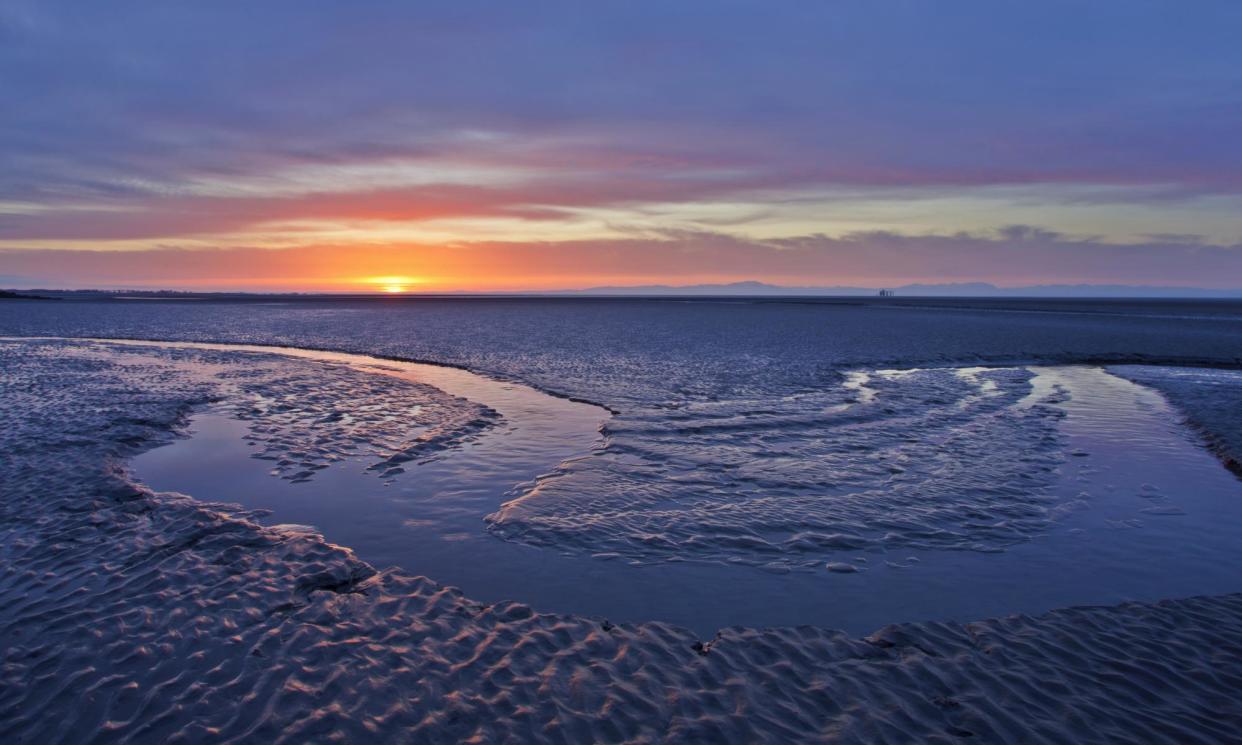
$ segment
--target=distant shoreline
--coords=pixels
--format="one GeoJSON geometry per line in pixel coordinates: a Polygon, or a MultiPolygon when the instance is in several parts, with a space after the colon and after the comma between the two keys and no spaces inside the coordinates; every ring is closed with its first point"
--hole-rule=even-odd
{"type": "Polygon", "coordinates": [[[48,300],[57,299],[46,296],[27,294],[13,291],[0,290],[0,300],[48,300]]]}
{"type": "Polygon", "coordinates": [[[308,302],[378,300],[382,301],[469,300],[671,301],[740,302],[819,302],[839,304],[898,305],[926,303],[942,306],[948,303],[967,303],[971,305],[990,303],[1186,303],[1242,303],[1242,291],[1235,293],[1208,294],[1204,291],[1183,295],[1161,294],[1031,294],[1009,293],[987,294],[959,294],[927,293],[896,294],[756,292],[751,293],[665,292],[559,292],[401,293],[331,293],[219,292],[76,290],[40,289],[27,290],[0,290],[0,299],[111,301],[205,301],[308,302]]]}

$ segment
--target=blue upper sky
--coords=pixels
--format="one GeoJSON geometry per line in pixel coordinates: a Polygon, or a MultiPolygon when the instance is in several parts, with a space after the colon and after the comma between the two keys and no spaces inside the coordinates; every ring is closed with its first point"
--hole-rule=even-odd
{"type": "Polygon", "coordinates": [[[73,2],[5,0],[0,18],[0,284],[328,287],[378,274],[407,276],[432,288],[508,288],[743,279],[828,283],[979,280],[1242,285],[1242,2],[468,2],[73,2]],[[240,259],[263,269],[253,282],[227,267],[240,259]]]}

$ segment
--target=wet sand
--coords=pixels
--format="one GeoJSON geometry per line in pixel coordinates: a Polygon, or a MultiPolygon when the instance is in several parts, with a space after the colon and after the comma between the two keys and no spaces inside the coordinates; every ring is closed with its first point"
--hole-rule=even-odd
{"type": "MultiPolygon", "coordinates": [[[[0,737],[12,742],[495,742],[666,741],[1005,742],[1229,742],[1242,728],[1242,595],[1064,610],[970,623],[927,623],[887,627],[861,638],[820,628],[728,629],[711,639],[659,622],[619,624],[572,615],[540,613],[518,603],[483,604],[427,578],[377,569],[305,528],[260,525],[261,513],[142,488],[129,478],[127,459],[170,439],[194,409],[217,399],[220,392],[188,371],[178,376],[138,358],[123,372],[62,342],[0,342],[0,369],[4,370],[0,521],[0,647],[0,737]]],[[[484,413],[430,391],[373,383],[377,395],[412,405],[484,413]]],[[[387,457],[428,441],[391,441],[382,416],[356,428],[371,455],[387,457]]],[[[274,361],[268,388],[308,385],[296,364],[274,361]]],[[[265,444],[299,457],[302,443],[278,428],[265,444]]],[[[358,385],[362,372],[334,369],[342,385],[358,385]]],[[[331,415],[327,395],[314,413],[331,415]]]]}

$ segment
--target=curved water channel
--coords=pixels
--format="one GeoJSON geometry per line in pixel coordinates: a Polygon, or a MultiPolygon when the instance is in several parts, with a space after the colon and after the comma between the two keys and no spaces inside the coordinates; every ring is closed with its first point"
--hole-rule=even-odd
{"type": "Polygon", "coordinates": [[[574,613],[623,621],[664,620],[693,628],[705,637],[724,626],[819,625],[862,634],[892,622],[941,619],[964,620],[1079,605],[1242,591],[1242,540],[1242,485],[1195,440],[1160,394],[1091,366],[1033,367],[1035,395],[1057,387],[1069,393],[1060,425],[1068,451],[1091,456],[1066,458],[1053,492],[1068,504],[1089,493],[1089,504],[1062,517],[1047,533],[998,553],[902,550],[898,557],[875,552],[861,557],[868,569],[857,574],[805,573],[774,574],[755,567],[679,562],[638,566],[571,555],[505,541],[486,531],[483,517],[567,458],[587,457],[604,443],[599,429],[609,415],[606,410],[458,369],[347,354],[261,346],[96,340],[116,343],[273,353],[351,365],[360,370],[422,382],[499,411],[504,422],[470,442],[387,481],[376,478],[360,459],[334,464],[303,484],[272,477],[269,462],[250,457],[245,424],[209,407],[190,418],[189,437],[146,452],[131,462],[136,477],[155,489],[273,511],[267,522],[308,524],[379,568],[393,565],[461,588],[479,601],[519,600],[543,611],[574,613]]]}

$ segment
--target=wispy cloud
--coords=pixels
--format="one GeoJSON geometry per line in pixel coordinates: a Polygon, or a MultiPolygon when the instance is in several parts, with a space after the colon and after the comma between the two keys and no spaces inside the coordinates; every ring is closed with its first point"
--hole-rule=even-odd
{"type": "Polygon", "coordinates": [[[402,275],[419,278],[423,290],[569,289],[601,284],[725,282],[752,279],[790,285],[897,285],[914,282],[991,281],[1003,285],[1046,283],[1157,284],[1236,289],[1242,284],[1242,246],[1208,246],[1192,240],[1117,244],[1070,237],[1032,227],[1013,226],[988,234],[923,235],[871,232],[837,237],[810,235],[755,241],[721,233],[677,231],[613,240],[542,242],[485,242],[462,244],[317,245],[281,250],[255,248],[203,249],[162,248],[143,252],[0,249],[0,263],[10,275],[57,277],[70,286],[149,286],[224,289],[358,289],[357,280],[376,275],[402,275]]]}
{"type": "MultiPolygon", "coordinates": [[[[445,242],[478,244],[503,226],[535,253],[587,233],[609,251],[630,250],[629,233],[666,229],[732,232],[728,239],[774,251],[782,236],[824,234],[819,240],[857,247],[860,229],[917,237],[923,251],[966,251],[965,245],[932,238],[1018,220],[1101,240],[1043,242],[1111,256],[1105,244],[1141,245],[1210,266],[1214,252],[1189,253],[1192,234],[1211,245],[1242,241],[1242,55],[1233,32],[1242,25],[1242,5],[1211,0],[1196,4],[939,2],[786,4],[750,2],[626,3],[337,3],[74,3],[57,0],[10,0],[0,10],[0,205],[0,247],[149,248],[163,244],[336,246],[337,252],[372,251],[375,243],[424,244],[428,223],[445,242]]],[[[1103,272],[1069,250],[1056,254],[1066,267],[1103,272]]],[[[879,255],[897,241],[874,234],[864,243],[879,255]]],[[[1006,269],[983,252],[975,276],[1006,269]]],[[[778,268],[801,238],[766,259],[778,268]]],[[[1003,236],[1004,245],[1032,245],[1032,236],[1003,236]]],[[[1005,260],[1026,266],[1016,250],[1005,260]]]]}

